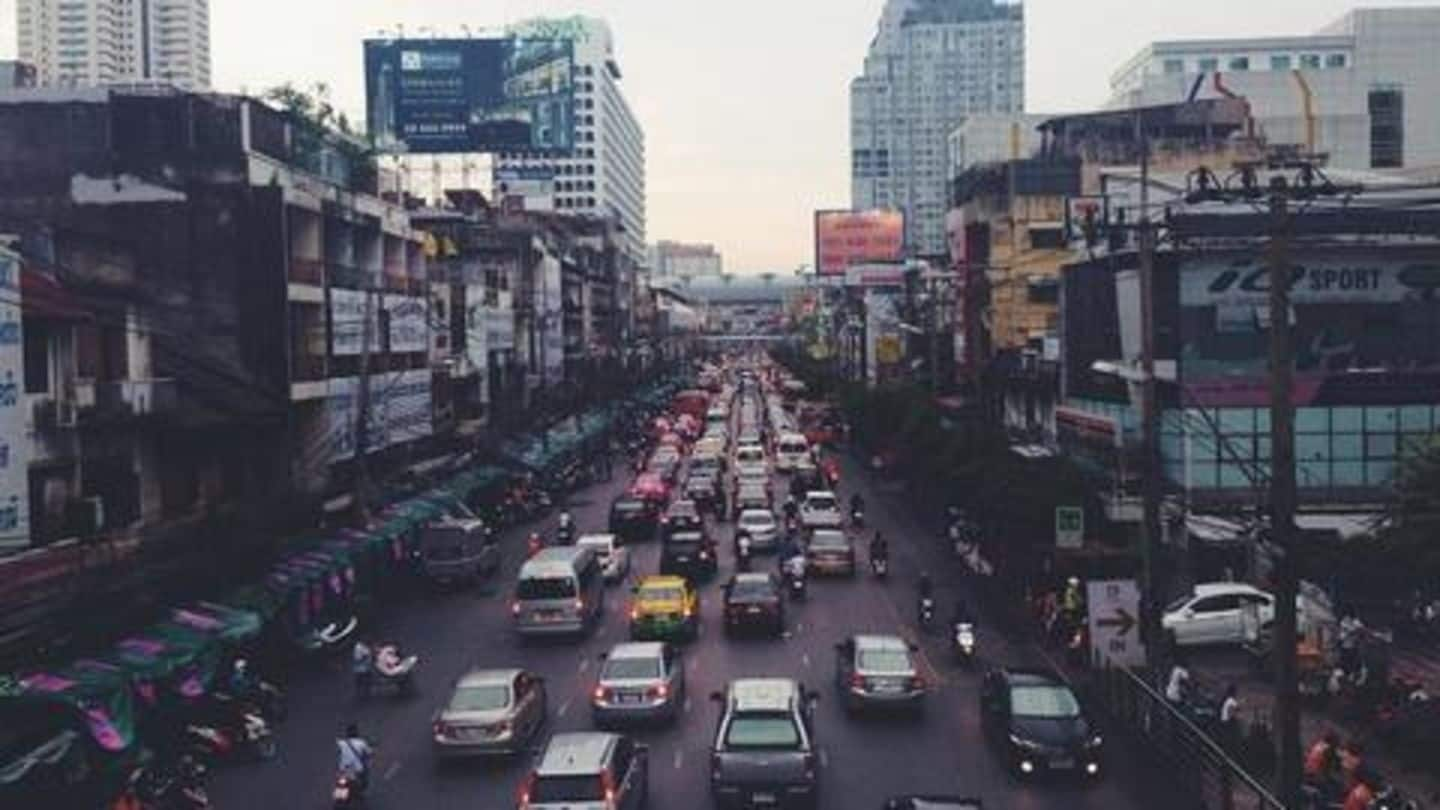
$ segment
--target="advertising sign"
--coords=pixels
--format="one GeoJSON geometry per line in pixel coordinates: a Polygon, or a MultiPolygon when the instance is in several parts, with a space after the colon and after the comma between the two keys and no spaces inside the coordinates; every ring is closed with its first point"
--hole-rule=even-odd
{"type": "Polygon", "coordinates": [[[421,439],[430,435],[433,429],[433,409],[431,389],[432,372],[428,369],[414,369],[380,376],[380,381],[371,382],[377,395],[373,398],[382,409],[384,429],[383,438],[384,446],[421,439]]]}
{"type": "Polygon", "coordinates": [[[393,294],[384,296],[384,306],[388,317],[389,337],[389,348],[390,352],[405,353],[427,351],[429,333],[427,304],[425,298],[393,294]]]}
{"type": "Polygon", "coordinates": [[[488,353],[490,349],[488,342],[487,319],[489,311],[485,304],[485,288],[480,285],[467,285],[465,292],[465,299],[467,303],[465,337],[465,356],[470,366],[475,369],[480,376],[482,394],[486,391],[488,378],[488,353]]]}
{"type": "Polygon", "coordinates": [[[541,303],[537,309],[543,315],[541,324],[543,355],[543,384],[553,385],[564,380],[564,346],[561,263],[553,257],[547,257],[542,261],[541,274],[541,285],[538,293],[541,297],[541,303]]]}
{"type": "MultiPolygon", "coordinates": [[[[1440,378],[1440,281],[1440,264],[1372,253],[1296,256],[1291,287],[1296,406],[1429,402],[1440,378]]],[[[1269,274],[1261,258],[1232,261],[1211,257],[1185,262],[1180,271],[1181,372],[1185,386],[1200,405],[1254,407],[1269,403],[1269,274]]]]}
{"type": "Polygon", "coordinates": [[[899,310],[900,295],[875,289],[867,289],[864,298],[866,309],[865,333],[866,339],[866,379],[873,385],[896,375],[904,358],[904,347],[899,310]]]}
{"type": "Polygon", "coordinates": [[[383,152],[450,153],[570,150],[574,145],[573,84],[573,44],[565,39],[512,37],[484,39],[372,39],[364,42],[368,132],[383,152]]]}
{"type": "Polygon", "coordinates": [[[0,250],[0,296],[5,303],[0,306],[0,549],[8,548],[17,549],[27,547],[30,541],[27,426],[25,414],[21,407],[24,376],[21,307],[20,260],[13,254],[0,250]]]}
{"type": "Polygon", "coordinates": [[[1145,648],[1139,636],[1139,610],[1140,592],[1135,580],[1106,580],[1087,582],[1088,627],[1093,661],[1114,666],[1143,667],[1146,661],[1145,648]]]}
{"type": "MultiPolygon", "coordinates": [[[[396,443],[409,441],[430,435],[433,429],[431,387],[431,373],[429,369],[417,369],[398,372],[372,375],[370,379],[370,403],[366,442],[367,452],[375,452],[396,443]]],[[[360,377],[331,379],[321,422],[322,430],[311,438],[317,456],[325,457],[330,464],[353,458],[356,452],[356,423],[360,386],[360,377]]]]}
{"type": "MultiPolygon", "coordinates": [[[[367,292],[333,287],[330,291],[330,322],[333,342],[332,353],[337,356],[353,356],[362,354],[366,333],[365,325],[367,305],[366,300],[367,292]]],[[[378,350],[378,313],[372,309],[369,336],[372,351],[378,350]]]]}
{"type": "Polygon", "coordinates": [[[816,273],[822,276],[842,275],[852,265],[867,263],[900,262],[904,257],[904,215],[897,211],[874,210],[861,212],[851,211],[817,211],[815,217],[816,273]]]}

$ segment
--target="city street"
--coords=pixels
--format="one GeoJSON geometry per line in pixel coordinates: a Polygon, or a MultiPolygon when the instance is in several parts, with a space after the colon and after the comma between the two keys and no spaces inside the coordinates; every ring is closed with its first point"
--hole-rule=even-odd
{"type": "MultiPolygon", "coordinates": [[[[978,674],[963,671],[945,656],[941,633],[923,641],[925,673],[940,684],[921,720],[847,717],[833,696],[834,643],[852,631],[895,632],[914,638],[914,583],[923,565],[934,575],[942,614],[958,595],[947,578],[953,567],[938,558],[938,546],[920,533],[903,503],[866,483],[863,487],[871,523],[891,537],[894,568],[888,584],[869,578],[814,581],[809,601],[790,605],[786,640],[725,640],[719,629],[720,579],[701,590],[705,625],[700,639],[685,650],[690,698],[678,727],[636,731],[651,747],[652,808],[708,807],[707,758],[718,712],[705,696],[736,676],[791,675],[822,692],[817,731],[822,750],[822,808],[841,810],[878,808],[885,797],[904,792],[950,792],[982,797],[990,808],[1132,808],[1161,806],[1167,797],[1145,778],[1121,740],[1111,740],[1109,775],[1097,785],[1016,783],[982,744],[977,707],[978,674]]],[[[274,763],[220,767],[212,783],[218,807],[320,807],[326,804],[335,768],[334,734],[352,718],[378,746],[371,797],[373,807],[440,808],[512,808],[528,760],[436,764],[429,749],[429,722],[456,677],[469,667],[526,666],[547,678],[553,730],[591,729],[587,699],[600,653],[626,637],[627,589],[619,585],[608,591],[604,626],[581,642],[520,645],[510,632],[505,599],[530,527],[518,527],[504,539],[508,555],[500,577],[482,594],[419,595],[405,603],[391,605],[377,637],[398,639],[421,657],[418,695],[409,699],[378,696],[357,704],[351,695],[347,661],[335,660],[328,671],[299,672],[291,684],[291,717],[279,731],[280,755],[274,763]]],[[[581,531],[602,529],[610,498],[629,481],[618,468],[615,481],[580,492],[569,503],[581,531]]],[[[981,623],[980,649],[988,661],[1044,663],[988,634],[981,623]]],[[[632,576],[656,570],[659,548],[655,542],[636,547],[632,576]]],[[[724,576],[731,568],[729,524],[720,527],[724,576]]],[[[848,464],[842,492],[847,498],[859,469],[848,464]]]]}

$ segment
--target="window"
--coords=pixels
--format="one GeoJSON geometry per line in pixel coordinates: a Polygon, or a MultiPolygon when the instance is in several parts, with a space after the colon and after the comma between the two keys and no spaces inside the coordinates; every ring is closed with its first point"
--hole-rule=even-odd
{"type": "Polygon", "coordinates": [[[48,329],[44,323],[24,318],[22,334],[23,338],[24,372],[25,393],[48,393],[50,385],[49,350],[48,329]]]}
{"type": "Polygon", "coordinates": [[[1319,69],[1321,66],[1321,57],[1317,54],[1302,54],[1299,58],[1300,67],[1303,69],[1319,69]]]}
{"type": "Polygon", "coordinates": [[[1272,55],[1270,58],[1270,69],[1276,71],[1286,71],[1291,69],[1292,65],[1292,58],[1288,55],[1272,55]]]}
{"type": "Polygon", "coordinates": [[[1368,108],[1370,116],[1370,160],[1372,168],[1401,168],[1404,164],[1404,105],[1403,90],[1396,88],[1371,89],[1368,99],[1368,108]]]}
{"type": "Polygon", "coordinates": [[[1244,56],[1230,57],[1227,66],[1230,71],[1248,71],[1250,65],[1249,58],[1244,56]]]}
{"type": "Polygon", "coordinates": [[[1183,59],[1165,59],[1163,65],[1163,70],[1165,74],[1179,74],[1184,72],[1185,64],[1183,59]]]}
{"type": "Polygon", "coordinates": [[[1336,69],[1346,67],[1347,59],[1345,54],[1330,54],[1325,57],[1325,68],[1336,69]]]}
{"type": "Polygon", "coordinates": [[[1217,58],[1202,58],[1198,60],[1198,67],[1200,72],[1213,72],[1218,70],[1219,63],[1217,58]]]}

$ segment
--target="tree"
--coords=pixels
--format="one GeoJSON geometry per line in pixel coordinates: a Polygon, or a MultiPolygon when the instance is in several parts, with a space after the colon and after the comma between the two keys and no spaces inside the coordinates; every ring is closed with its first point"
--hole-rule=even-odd
{"type": "Polygon", "coordinates": [[[346,162],[349,184],[353,187],[369,188],[375,176],[375,152],[368,140],[357,143],[357,135],[348,118],[332,104],[330,87],[325,82],[317,82],[307,91],[289,83],[271,88],[262,94],[262,98],[286,112],[293,121],[292,154],[296,164],[321,175],[323,155],[327,148],[341,155],[346,162]]]}

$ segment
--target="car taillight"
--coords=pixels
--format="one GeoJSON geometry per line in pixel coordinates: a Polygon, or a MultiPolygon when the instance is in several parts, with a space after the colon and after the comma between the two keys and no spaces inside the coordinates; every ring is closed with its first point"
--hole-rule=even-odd
{"type": "Polygon", "coordinates": [[[911,677],[909,680],[909,687],[913,690],[922,690],[926,688],[927,682],[923,676],[916,675],[911,677]]]}
{"type": "Polygon", "coordinates": [[[511,607],[511,611],[513,616],[519,616],[521,612],[521,603],[517,600],[512,602],[511,607]]]}
{"type": "Polygon", "coordinates": [[[866,681],[865,677],[855,672],[850,679],[850,685],[853,689],[862,690],[866,687],[866,681]]]}
{"type": "Polygon", "coordinates": [[[574,609],[577,611],[583,611],[585,608],[585,603],[583,599],[577,598],[574,603],[574,609]]]}
{"type": "Polygon", "coordinates": [[[804,772],[806,780],[814,780],[816,777],[816,769],[817,761],[814,754],[806,754],[804,760],[804,772]]]}
{"type": "Polygon", "coordinates": [[[607,810],[613,810],[616,806],[616,790],[615,781],[612,775],[608,770],[601,773],[600,779],[607,810]]]}
{"type": "Polygon", "coordinates": [[[694,613],[694,608],[689,605],[685,605],[683,609],[683,616],[687,618],[691,617],[694,613]]]}
{"type": "Polygon", "coordinates": [[[607,689],[602,686],[597,686],[593,691],[593,698],[597,701],[603,701],[606,697],[607,693],[607,689]]]}
{"type": "Polygon", "coordinates": [[[668,686],[665,684],[660,684],[648,690],[651,696],[656,699],[663,700],[667,698],[669,693],[668,686]]]}
{"type": "Polygon", "coordinates": [[[641,614],[639,607],[633,607],[631,610],[629,615],[632,620],[638,620],[641,614]]]}
{"type": "Polygon", "coordinates": [[[522,783],[518,793],[519,807],[520,810],[527,810],[530,806],[530,798],[532,794],[535,781],[535,776],[532,772],[522,783]]]}
{"type": "Polygon", "coordinates": [[[450,731],[448,727],[445,723],[437,721],[433,726],[433,734],[437,737],[444,737],[449,736],[450,731]]]}

